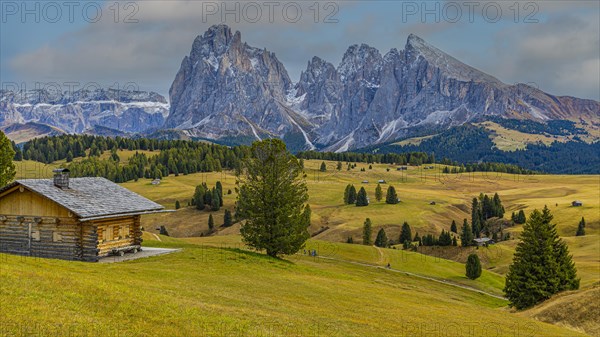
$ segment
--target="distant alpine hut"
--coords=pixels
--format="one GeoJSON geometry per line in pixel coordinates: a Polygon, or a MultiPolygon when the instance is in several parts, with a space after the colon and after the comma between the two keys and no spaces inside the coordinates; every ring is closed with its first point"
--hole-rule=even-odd
{"type": "Polygon", "coordinates": [[[382,184],[386,184],[386,181],[384,180],[379,180],[378,183],[382,184]]]}
{"type": "Polygon", "coordinates": [[[161,179],[157,178],[155,179],[150,183],[153,185],[160,185],[161,181],[161,179]]]}
{"type": "Polygon", "coordinates": [[[407,166],[400,166],[402,167],[398,167],[397,170],[398,171],[403,171],[408,169],[407,166]]]}
{"type": "Polygon", "coordinates": [[[483,238],[476,238],[473,240],[477,245],[478,246],[484,246],[487,244],[492,244],[496,243],[491,239],[486,237],[481,237],[483,238]]]}
{"type": "Polygon", "coordinates": [[[579,207],[583,206],[583,203],[581,201],[575,200],[577,201],[573,201],[572,204],[573,207],[579,207]]]}
{"type": "Polygon", "coordinates": [[[54,170],[54,179],[34,179],[18,180],[0,189],[0,252],[31,256],[84,261],[98,261],[99,257],[130,251],[135,252],[140,249],[142,234],[140,222],[141,215],[163,212],[164,207],[103,178],[69,178],[69,171],[65,169],[54,170]]]}

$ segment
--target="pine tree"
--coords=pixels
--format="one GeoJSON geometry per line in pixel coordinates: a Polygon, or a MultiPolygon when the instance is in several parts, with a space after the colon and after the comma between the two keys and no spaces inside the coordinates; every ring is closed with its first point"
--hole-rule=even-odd
{"type": "Polygon", "coordinates": [[[320,170],[321,172],[325,172],[327,171],[327,167],[325,162],[322,162],[320,166],[320,170]]]}
{"type": "Polygon", "coordinates": [[[457,233],[457,226],[455,221],[453,220],[452,222],[450,231],[454,233],[457,233]]]}
{"type": "Polygon", "coordinates": [[[585,236],[585,221],[583,217],[582,218],[580,222],[579,221],[578,228],[576,234],[576,236],[585,236]]]}
{"type": "Polygon", "coordinates": [[[356,206],[358,207],[362,207],[367,206],[370,204],[369,203],[366,191],[363,186],[361,188],[358,193],[356,200],[356,206]]]}
{"type": "Polygon", "coordinates": [[[219,181],[217,181],[215,186],[218,192],[219,196],[219,207],[222,207],[223,205],[223,190],[222,183],[219,181]]]}
{"type": "Polygon", "coordinates": [[[579,288],[579,280],[576,274],[576,270],[566,243],[558,236],[555,225],[551,223],[553,218],[546,206],[543,211],[534,210],[525,224],[511,264],[507,273],[504,291],[512,306],[520,310],[533,306],[549,298],[554,294],[566,290],[574,290],[579,288]]]}
{"type": "Polygon", "coordinates": [[[303,171],[297,158],[289,153],[283,141],[276,139],[269,139],[258,142],[254,142],[249,150],[252,155],[244,161],[244,169],[238,178],[239,189],[236,206],[236,217],[247,220],[240,230],[244,243],[256,249],[265,250],[268,256],[276,257],[282,254],[293,254],[303,247],[310,236],[308,232],[308,224],[303,213],[308,199],[308,191],[306,183],[303,179],[303,171]]]}
{"type": "Polygon", "coordinates": [[[13,180],[16,174],[16,170],[13,161],[15,154],[11,143],[2,131],[0,131],[0,188],[6,185],[13,180]]]}
{"type": "Polygon", "coordinates": [[[461,246],[464,247],[470,246],[473,240],[473,236],[472,231],[467,221],[467,219],[464,219],[462,228],[461,239],[461,246]]]}
{"type": "Polygon", "coordinates": [[[175,208],[176,210],[181,208],[181,206],[179,201],[178,199],[175,203],[175,208]]]}
{"type": "Polygon", "coordinates": [[[383,192],[380,184],[378,182],[375,192],[375,197],[378,202],[380,202],[382,200],[383,196],[383,192]]]}
{"type": "Polygon", "coordinates": [[[224,227],[230,227],[232,224],[232,215],[230,210],[226,209],[224,213],[224,217],[223,224],[224,227]]]}
{"type": "Polygon", "coordinates": [[[389,186],[387,190],[386,201],[387,204],[397,204],[398,202],[398,196],[397,196],[395,188],[393,186],[389,186]]]}
{"type": "Polygon", "coordinates": [[[404,222],[401,228],[401,230],[399,238],[399,243],[403,243],[407,241],[409,242],[413,242],[412,237],[411,229],[408,223],[406,222],[404,222]]]}
{"type": "Polygon", "coordinates": [[[363,226],[363,245],[372,245],[372,238],[371,240],[372,232],[372,224],[370,218],[366,218],[366,219],[363,226]]]}
{"type": "Polygon", "coordinates": [[[466,276],[470,279],[474,280],[480,277],[482,272],[481,264],[478,255],[474,254],[470,254],[468,257],[466,265],[466,276]]]}
{"type": "Polygon", "coordinates": [[[380,247],[387,247],[389,242],[386,234],[384,229],[382,227],[378,232],[375,242],[375,246],[380,247]]]}
{"type": "Polygon", "coordinates": [[[208,220],[208,227],[211,232],[214,228],[214,220],[212,214],[210,214],[208,220]]]}

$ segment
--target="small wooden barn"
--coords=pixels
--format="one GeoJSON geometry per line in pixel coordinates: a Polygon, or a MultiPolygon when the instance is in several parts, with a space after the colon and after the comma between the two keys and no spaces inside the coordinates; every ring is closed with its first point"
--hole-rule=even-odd
{"type": "Polygon", "coordinates": [[[142,241],[142,234],[140,221],[141,215],[162,212],[164,207],[103,178],[69,178],[69,170],[56,170],[54,179],[34,179],[18,180],[0,189],[0,252],[32,256],[85,261],[97,261],[99,257],[130,250],[138,250],[142,241]]]}

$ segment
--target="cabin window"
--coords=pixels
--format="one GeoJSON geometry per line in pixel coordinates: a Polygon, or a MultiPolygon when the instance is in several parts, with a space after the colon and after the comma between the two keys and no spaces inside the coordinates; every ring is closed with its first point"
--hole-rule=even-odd
{"type": "Polygon", "coordinates": [[[129,238],[130,236],[129,226],[127,225],[122,225],[124,226],[120,226],[119,233],[119,237],[122,239],[129,238]]]}
{"type": "Polygon", "coordinates": [[[54,231],[53,234],[53,242],[62,242],[63,240],[62,236],[59,231],[54,231]]]}
{"type": "Polygon", "coordinates": [[[109,227],[104,230],[104,241],[112,241],[113,239],[113,232],[112,228],[109,227]]]}
{"type": "Polygon", "coordinates": [[[40,241],[40,236],[41,238],[40,232],[39,230],[35,230],[31,232],[31,239],[34,241],[40,241]]]}

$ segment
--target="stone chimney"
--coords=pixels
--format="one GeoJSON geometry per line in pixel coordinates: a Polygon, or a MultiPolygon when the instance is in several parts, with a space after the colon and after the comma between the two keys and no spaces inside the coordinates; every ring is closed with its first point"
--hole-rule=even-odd
{"type": "Polygon", "coordinates": [[[71,172],[67,169],[62,168],[53,170],[54,174],[54,185],[62,189],[68,189],[69,187],[69,172],[71,172]]]}

